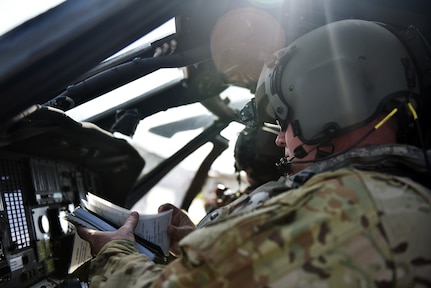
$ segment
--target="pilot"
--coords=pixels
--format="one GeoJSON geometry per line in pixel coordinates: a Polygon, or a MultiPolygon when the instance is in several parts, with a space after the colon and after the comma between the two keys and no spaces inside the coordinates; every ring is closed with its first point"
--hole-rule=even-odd
{"type": "Polygon", "coordinates": [[[285,159],[279,165],[285,168],[288,176],[285,180],[268,182],[250,194],[266,192],[269,196],[267,200],[256,202],[241,198],[221,208],[227,208],[211,221],[187,235],[180,243],[182,256],[165,266],[155,264],[136,252],[133,232],[138,217],[134,212],[118,231],[107,233],[78,228],[80,236],[89,241],[97,255],[91,262],[90,287],[386,287],[429,287],[431,282],[431,192],[429,188],[430,170],[429,161],[424,154],[427,145],[416,147],[417,143],[424,143],[421,126],[415,137],[407,132],[420,122],[422,89],[418,64],[391,29],[383,24],[351,19],[331,23],[316,29],[297,39],[266,62],[257,85],[256,95],[257,111],[272,112],[281,128],[275,143],[285,149],[285,159]],[[265,97],[269,102],[270,106],[265,105],[265,97]]]}
{"type": "Polygon", "coordinates": [[[279,179],[283,174],[282,170],[275,165],[284,156],[284,149],[275,145],[275,139],[278,133],[273,126],[246,127],[240,132],[236,141],[234,150],[235,168],[239,188],[241,188],[241,177],[240,172],[245,171],[248,185],[245,189],[238,189],[238,191],[233,191],[227,187],[221,184],[217,185],[216,191],[206,200],[205,205],[206,212],[208,213],[219,207],[226,205],[236,199],[244,193],[248,194],[261,185],[267,182],[279,179]]]}

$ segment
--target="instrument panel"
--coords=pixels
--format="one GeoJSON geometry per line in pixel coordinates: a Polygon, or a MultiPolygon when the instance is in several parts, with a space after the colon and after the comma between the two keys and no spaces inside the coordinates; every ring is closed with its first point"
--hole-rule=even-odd
{"type": "Polygon", "coordinates": [[[81,196],[90,191],[97,194],[97,183],[95,174],[84,168],[74,164],[52,160],[30,157],[4,157],[0,156],[0,253],[0,287],[26,287],[50,276],[61,278],[67,275],[72,251],[74,235],[74,227],[61,217],[68,211],[71,211],[78,203],[81,196]]]}

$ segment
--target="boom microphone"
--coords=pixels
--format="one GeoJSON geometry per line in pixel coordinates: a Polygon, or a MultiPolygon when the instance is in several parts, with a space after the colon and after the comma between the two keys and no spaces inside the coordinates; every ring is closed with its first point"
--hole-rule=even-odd
{"type": "Polygon", "coordinates": [[[292,169],[291,165],[292,161],[295,157],[291,157],[290,159],[285,158],[287,157],[283,157],[275,164],[277,168],[278,169],[285,175],[290,175],[288,174],[292,173],[292,169]]]}

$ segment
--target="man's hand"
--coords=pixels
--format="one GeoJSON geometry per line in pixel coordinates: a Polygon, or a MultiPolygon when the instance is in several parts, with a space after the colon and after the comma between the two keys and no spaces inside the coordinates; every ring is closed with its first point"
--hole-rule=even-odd
{"type": "Polygon", "coordinates": [[[181,254],[178,243],[183,238],[197,228],[187,215],[187,214],[178,208],[171,204],[162,204],[158,209],[158,213],[169,210],[173,210],[171,223],[168,227],[168,235],[170,238],[170,249],[172,253],[178,256],[181,254]]]}
{"type": "Polygon", "coordinates": [[[86,228],[81,226],[77,227],[77,232],[80,237],[84,240],[88,241],[91,247],[91,251],[93,255],[97,255],[104,245],[113,240],[129,240],[135,242],[134,231],[138,223],[139,215],[137,212],[132,212],[123,225],[118,230],[110,232],[106,232],[98,231],[86,228]]]}

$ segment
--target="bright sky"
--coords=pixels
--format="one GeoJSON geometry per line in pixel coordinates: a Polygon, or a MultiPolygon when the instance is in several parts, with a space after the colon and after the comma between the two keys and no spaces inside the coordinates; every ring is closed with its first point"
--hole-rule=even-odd
{"type": "Polygon", "coordinates": [[[35,16],[44,12],[50,8],[55,6],[59,4],[65,0],[0,0],[0,35],[3,34],[11,29],[16,26],[35,16]]]}
{"type": "MultiPolygon", "coordinates": [[[[122,103],[130,100],[141,95],[145,92],[155,88],[163,82],[178,81],[182,76],[182,72],[176,69],[163,69],[145,77],[132,82],[101,97],[95,99],[74,109],[67,111],[68,115],[77,121],[84,121],[90,117],[122,103]]],[[[0,0],[0,34],[4,33],[33,17],[38,15],[65,1],[63,0],[0,0]]],[[[142,38],[123,50],[130,49],[140,45],[149,43],[157,38],[161,38],[174,32],[175,28],[175,24],[173,20],[163,25],[158,29],[142,38]]],[[[158,144],[157,148],[161,148],[158,140],[158,144]]],[[[235,91],[235,94],[244,92],[235,91]]],[[[184,111],[180,110],[183,116],[184,111]]],[[[234,131],[234,135],[239,131],[234,131]]],[[[187,116],[193,116],[192,113],[187,116]]],[[[173,153],[172,150],[169,155],[173,153]]],[[[252,97],[251,95],[246,97],[252,97]]]]}

